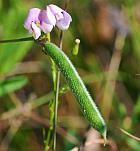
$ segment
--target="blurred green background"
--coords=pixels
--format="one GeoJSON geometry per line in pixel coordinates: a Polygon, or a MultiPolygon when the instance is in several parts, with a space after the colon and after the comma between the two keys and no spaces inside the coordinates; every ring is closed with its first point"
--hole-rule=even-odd
{"type": "MultiPolygon", "coordinates": [[[[57,151],[68,151],[76,146],[80,146],[81,150],[88,151],[140,151],[140,143],[133,138],[128,136],[118,129],[122,128],[135,136],[140,137],[140,73],[140,9],[140,0],[76,0],[63,0],[59,1],[53,0],[0,0],[0,39],[11,39],[31,36],[23,27],[29,9],[34,7],[43,8],[52,3],[64,8],[66,2],[68,5],[68,11],[71,15],[73,20],[68,31],[64,31],[63,47],[64,51],[70,58],[81,76],[85,82],[90,93],[96,102],[107,123],[108,129],[108,144],[104,147],[101,139],[98,133],[94,130],[88,129],[88,124],[83,118],[78,105],[72,93],[68,91],[59,98],[58,119],[57,147],[57,151]],[[73,56],[71,52],[74,46],[76,37],[81,40],[79,52],[78,56],[73,56]]],[[[44,55],[40,46],[32,42],[23,42],[19,43],[10,43],[0,44],[0,151],[43,151],[45,147],[44,142],[48,130],[50,114],[48,103],[52,98],[53,85],[51,71],[51,65],[50,58],[44,55]]],[[[60,32],[55,28],[51,33],[51,41],[57,44],[59,43],[59,36],[60,32]]],[[[65,80],[61,76],[61,87],[65,84],[65,80]]]]}

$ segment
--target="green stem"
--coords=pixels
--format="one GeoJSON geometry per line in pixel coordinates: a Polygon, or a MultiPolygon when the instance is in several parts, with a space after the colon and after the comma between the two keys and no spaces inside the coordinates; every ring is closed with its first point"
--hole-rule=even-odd
{"type": "MultiPolygon", "coordinates": [[[[54,113],[54,134],[53,149],[55,151],[56,149],[56,136],[57,124],[57,120],[58,114],[57,116],[58,110],[58,104],[59,90],[60,76],[60,71],[56,68],[57,73],[56,80],[56,87],[55,98],[54,113]]],[[[59,45],[60,49],[62,49],[62,43],[63,37],[63,33],[61,30],[60,37],[60,47],[59,45]]]]}
{"type": "Polygon", "coordinates": [[[54,131],[55,127],[54,119],[55,117],[55,100],[56,96],[57,84],[57,78],[56,80],[57,76],[57,68],[53,60],[50,58],[51,60],[52,76],[53,78],[53,87],[54,97],[50,103],[49,106],[50,104],[50,126],[48,132],[46,141],[45,146],[45,151],[48,151],[51,146],[51,137],[53,133],[53,139],[52,137],[53,141],[53,145],[54,143],[54,133],[55,129],[54,131]]]}
{"type": "MultiPolygon", "coordinates": [[[[60,71],[58,71],[57,67],[52,59],[51,60],[52,75],[53,79],[53,88],[54,86],[53,90],[55,95],[55,97],[53,101],[50,105],[51,105],[50,110],[51,114],[50,112],[51,116],[50,121],[50,127],[48,133],[46,142],[45,151],[49,151],[47,150],[49,149],[51,145],[50,146],[51,139],[50,141],[51,137],[52,129],[53,131],[53,150],[55,151],[56,149],[56,138],[57,122],[57,112],[58,104],[59,88],[59,83],[60,75],[60,71]]],[[[47,35],[49,42],[50,40],[50,34],[47,35]]],[[[60,46],[62,46],[62,40],[60,40],[60,46]]],[[[61,36],[62,38],[62,33],[61,36]]]]}
{"type": "Polygon", "coordinates": [[[8,43],[21,42],[30,41],[34,41],[34,38],[32,37],[26,37],[24,38],[13,39],[7,40],[0,40],[0,43],[8,43]]]}
{"type": "MultiPolygon", "coordinates": [[[[49,104],[50,112],[50,119],[49,124],[50,122],[49,129],[47,135],[47,137],[45,143],[45,151],[48,151],[50,149],[51,145],[50,146],[51,142],[51,137],[53,129],[53,125],[54,115],[54,100],[52,99],[49,104]]],[[[54,61],[50,58],[51,60],[51,64],[52,62],[51,66],[53,81],[54,88],[53,88],[55,92],[56,87],[55,89],[56,85],[55,87],[56,84],[55,83],[56,76],[56,72],[55,69],[56,71],[55,67],[56,69],[54,61]]],[[[46,36],[49,42],[51,41],[50,34],[49,32],[46,36]]]]}
{"type": "Polygon", "coordinates": [[[51,104],[50,110],[51,110],[50,124],[49,129],[47,134],[47,138],[45,142],[45,151],[48,151],[49,150],[51,145],[50,146],[51,140],[51,136],[53,129],[53,124],[54,114],[53,110],[54,106],[54,102],[50,102],[51,104]]]}
{"type": "Polygon", "coordinates": [[[57,78],[56,82],[57,80],[56,85],[56,89],[55,100],[54,113],[55,113],[54,116],[54,138],[53,147],[54,151],[56,150],[56,137],[57,123],[57,116],[58,118],[57,114],[58,110],[57,112],[58,108],[58,102],[59,90],[60,76],[60,71],[58,71],[57,74],[57,78]]]}

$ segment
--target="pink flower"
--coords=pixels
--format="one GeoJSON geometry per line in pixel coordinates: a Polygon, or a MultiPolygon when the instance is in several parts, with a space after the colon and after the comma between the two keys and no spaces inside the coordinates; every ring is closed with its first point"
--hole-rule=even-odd
{"type": "Polygon", "coordinates": [[[67,30],[68,29],[70,24],[72,20],[71,16],[65,11],[57,6],[52,4],[51,4],[47,6],[47,10],[49,10],[49,8],[55,17],[56,19],[56,24],[59,29],[63,30],[67,30]]]}
{"type": "Polygon", "coordinates": [[[46,10],[41,10],[37,8],[33,8],[29,10],[29,13],[27,18],[24,24],[24,27],[31,33],[33,33],[34,38],[37,39],[41,36],[41,29],[44,33],[48,33],[52,31],[51,30],[53,29],[53,24],[52,24],[50,19],[52,19],[50,18],[55,16],[50,12],[48,15],[46,10]]]}
{"type": "Polygon", "coordinates": [[[72,20],[71,16],[65,11],[58,7],[58,6],[52,4],[47,6],[47,10],[41,10],[38,8],[34,8],[30,9],[26,20],[24,24],[24,27],[31,33],[33,33],[34,38],[37,39],[41,36],[41,31],[42,31],[47,34],[47,33],[51,32],[51,31],[55,25],[60,29],[63,30],[67,30],[69,27],[70,23],[72,20]]]}

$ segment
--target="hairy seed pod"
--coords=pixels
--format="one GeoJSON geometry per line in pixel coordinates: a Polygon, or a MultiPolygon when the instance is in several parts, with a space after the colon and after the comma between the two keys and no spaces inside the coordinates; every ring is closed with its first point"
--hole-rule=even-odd
{"type": "Polygon", "coordinates": [[[104,139],[106,139],[106,133],[107,129],[104,120],[101,115],[92,98],[88,92],[84,84],[75,68],[69,59],[66,55],[60,48],[55,45],[51,43],[47,42],[44,46],[44,52],[50,56],[54,61],[58,67],[60,71],[61,71],[69,86],[76,98],[80,106],[80,108],[84,116],[89,122],[91,126],[97,130],[103,135],[104,139]]]}

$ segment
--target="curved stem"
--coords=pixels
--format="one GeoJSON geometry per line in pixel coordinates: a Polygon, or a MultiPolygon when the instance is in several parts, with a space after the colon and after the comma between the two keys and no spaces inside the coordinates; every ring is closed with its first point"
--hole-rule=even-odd
{"type": "Polygon", "coordinates": [[[20,42],[30,41],[34,41],[34,38],[32,37],[26,37],[24,38],[13,39],[5,40],[0,40],[0,43],[7,43],[20,42]]]}

